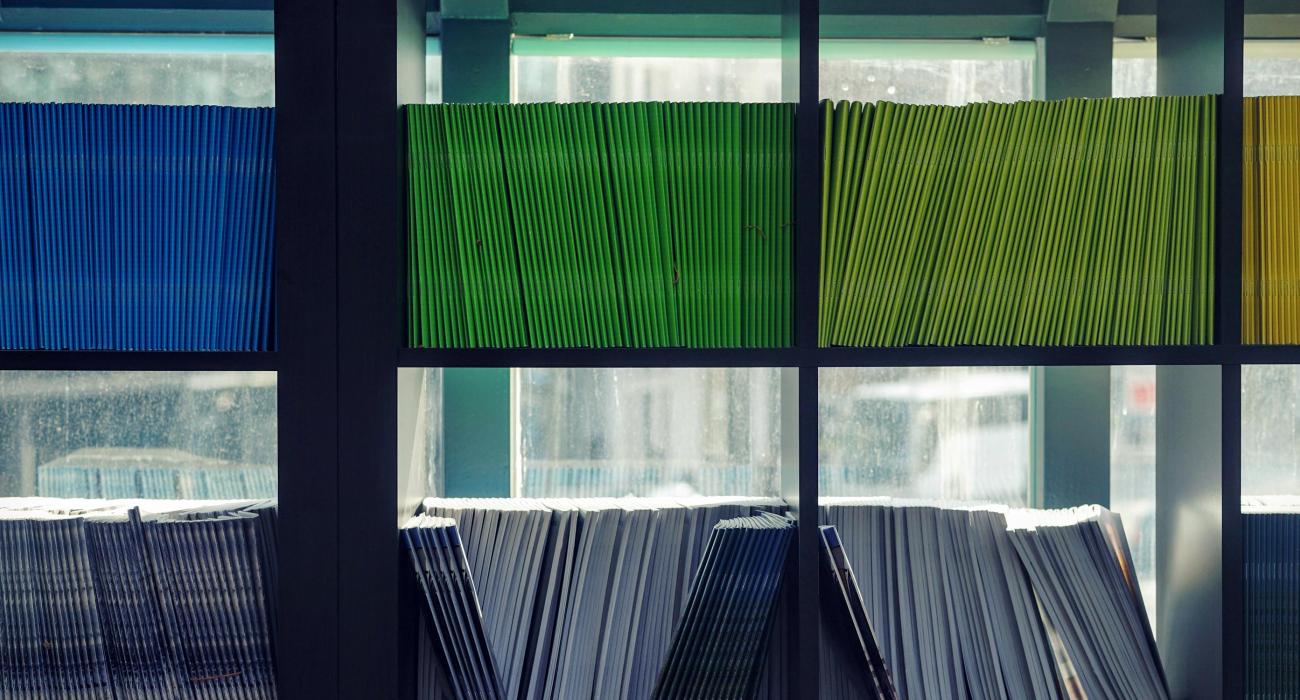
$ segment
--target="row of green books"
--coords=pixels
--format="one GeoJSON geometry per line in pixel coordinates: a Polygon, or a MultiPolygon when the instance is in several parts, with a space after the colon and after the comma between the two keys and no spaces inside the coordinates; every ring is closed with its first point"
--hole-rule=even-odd
{"type": "Polygon", "coordinates": [[[819,338],[821,345],[858,346],[954,345],[1137,345],[1210,343],[1213,327],[1215,99],[1211,96],[978,104],[959,107],[851,103],[825,104],[819,338]]]}
{"type": "Polygon", "coordinates": [[[415,347],[776,347],[790,345],[791,326],[793,109],[791,105],[715,103],[512,104],[508,105],[416,105],[408,107],[409,341],[415,347]]]}

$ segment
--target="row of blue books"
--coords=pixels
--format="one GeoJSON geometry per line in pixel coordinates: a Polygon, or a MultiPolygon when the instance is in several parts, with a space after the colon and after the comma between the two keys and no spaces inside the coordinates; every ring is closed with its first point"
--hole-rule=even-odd
{"type": "Polygon", "coordinates": [[[273,347],[274,113],[272,109],[200,106],[109,105],[0,103],[0,349],[257,351],[273,347]]]}
{"type": "Polygon", "coordinates": [[[169,700],[176,698],[275,699],[275,505],[271,502],[139,502],[63,499],[0,499],[0,682],[0,698],[138,698],[169,700]]]}

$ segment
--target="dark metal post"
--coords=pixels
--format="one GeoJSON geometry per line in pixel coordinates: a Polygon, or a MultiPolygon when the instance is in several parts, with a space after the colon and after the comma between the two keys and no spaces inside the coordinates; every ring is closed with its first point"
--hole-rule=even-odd
{"type": "Polygon", "coordinates": [[[278,687],[282,698],[337,698],[341,671],[349,667],[339,663],[338,593],[339,585],[338,458],[338,358],[334,350],[337,340],[337,164],[335,148],[336,59],[334,2],[308,0],[276,0],[275,11],[277,120],[276,127],[277,189],[276,234],[276,273],[278,316],[279,562],[278,687]]]}
{"type": "Polygon", "coordinates": [[[422,100],[424,77],[423,3],[415,1],[337,0],[337,55],[336,144],[340,198],[338,204],[338,360],[339,364],[337,536],[340,554],[338,603],[339,632],[347,651],[339,657],[338,697],[397,697],[401,685],[399,605],[400,550],[394,525],[397,506],[397,360],[403,337],[402,269],[404,172],[400,112],[402,102],[422,100]]]}
{"type": "Polygon", "coordinates": [[[798,519],[794,596],[796,617],[790,628],[790,697],[818,697],[820,658],[818,465],[817,418],[818,392],[816,364],[820,244],[821,156],[818,81],[819,38],[819,0],[784,0],[782,20],[782,85],[784,101],[796,103],[794,260],[795,298],[795,347],[800,359],[797,369],[786,369],[782,387],[798,387],[795,392],[783,391],[783,401],[793,401],[798,414],[784,426],[797,425],[797,433],[783,432],[784,440],[796,439],[797,456],[788,449],[782,467],[782,494],[798,519]]]}

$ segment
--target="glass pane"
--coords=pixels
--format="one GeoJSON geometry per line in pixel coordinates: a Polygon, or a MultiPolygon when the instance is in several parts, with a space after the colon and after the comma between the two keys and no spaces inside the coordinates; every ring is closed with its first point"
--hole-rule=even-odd
{"type": "MultiPolygon", "coordinates": [[[[1243,77],[1243,95],[1248,96],[1300,95],[1300,42],[1292,41],[1270,40],[1245,42],[1243,77]]],[[[1113,65],[1113,95],[1117,97],[1155,96],[1157,88],[1156,43],[1149,41],[1116,41],[1113,65]]]]}
{"type": "Polygon", "coordinates": [[[515,377],[519,497],[775,495],[779,491],[780,429],[780,370],[763,368],[639,369],[519,369],[515,377]]]}
{"type": "Polygon", "coordinates": [[[1300,495],[1300,410],[1296,401],[1300,393],[1300,365],[1243,365],[1242,370],[1242,492],[1244,497],[1300,495]]]}
{"type": "Polygon", "coordinates": [[[613,102],[662,100],[685,101],[775,102],[781,100],[781,66],[779,58],[727,58],[516,55],[512,57],[512,102],[613,102]]]}
{"type": "Polygon", "coordinates": [[[404,493],[425,496],[443,495],[444,433],[444,405],[443,384],[444,372],[442,368],[399,369],[399,469],[404,469],[406,478],[404,493]]]}
{"type": "Polygon", "coordinates": [[[0,371],[0,495],[102,498],[225,499],[274,497],[276,493],[277,434],[276,419],[276,376],[274,372],[114,372],[0,371]]]}
{"type": "Polygon", "coordinates": [[[1112,93],[1114,97],[1139,97],[1156,95],[1156,63],[1154,58],[1114,58],[1113,63],[1113,74],[1112,93]]]}
{"type": "Polygon", "coordinates": [[[130,104],[207,105],[261,107],[274,105],[274,58],[270,36],[136,35],[0,35],[0,102],[65,102],[130,104]]]}
{"type": "Polygon", "coordinates": [[[1157,91],[1156,58],[1156,46],[1153,40],[1116,39],[1113,46],[1112,73],[1112,96],[1117,97],[1131,97],[1154,96],[1157,91]]]}
{"type": "Polygon", "coordinates": [[[1032,41],[886,41],[826,40],[821,42],[819,93],[823,99],[957,105],[975,102],[1006,102],[1033,99],[1035,50],[1032,41]]]}
{"type": "Polygon", "coordinates": [[[1246,41],[1243,76],[1243,95],[1248,96],[1277,96],[1300,95],[1300,42],[1292,41],[1246,41]]]}
{"type": "Polygon", "coordinates": [[[819,425],[820,493],[826,496],[888,496],[983,501],[1022,506],[1029,504],[1029,399],[1030,375],[1028,367],[858,368],[824,369],[819,374],[819,425]]]}
{"type": "Polygon", "coordinates": [[[1154,630],[1156,613],[1155,598],[1156,578],[1155,475],[1156,435],[1155,431],[1156,371],[1155,366],[1113,366],[1111,371],[1110,411],[1111,467],[1111,510],[1120,514],[1149,616],[1154,630]]]}
{"type": "MultiPolygon", "coordinates": [[[[512,100],[516,102],[628,101],[645,100],[770,102],[782,100],[779,42],[764,40],[700,39],[692,40],[578,38],[556,43],[516,38],[516,54],[512,58],[512,100]]],[[[966,42],[826,41],[820,63],[820,93],[823,98],[944,104],[1031,99],[1033,91],[1033,45],[1027,42],[993,44],[966,42]]]]}
{"type": "Polygon", "coordinates": [[[430,40],[426,52],[426,62],[425,73],[426,85],[425,104],[431,104],[442,103],[442,61],[440,52],[436,40],[430,40]]]}

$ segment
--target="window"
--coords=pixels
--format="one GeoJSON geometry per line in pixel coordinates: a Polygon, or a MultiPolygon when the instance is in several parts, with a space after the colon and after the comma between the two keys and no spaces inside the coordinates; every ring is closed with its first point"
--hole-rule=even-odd
{"type": "Polygon", "coordinates": [[[0,32],[0,101],[194,105],[201,104],[249,107],[274,106],[274,69],[273,42],[270,36],[238,35],[124,35],[102,34],[29,34],[0,32]]]}
{"type": "Polygon", "coordinates": [[[977,102],[1009,102],[1033,99],[1035,47],[1032,41],[861,41],[829,40],[821,42],[819,93],[822,99],[956,105],[977,102]]]}
{"type": "Polygon", "coordinates": [[[416,498],[446,494],[443,478],[444,464],[444,370],[440,368],[402,368],[398,374],[399,398],[398,427],[399,471],[406,478],[400,478],[402,492],[416,498]]]}
{"type": "Polygon", "coordinates": [[[1112,95],[1116,97],[1131,97],[1154,96],[1157,91],[1156,64],[1156,46],[1153,40],[1126,40],[1120,39],[1115,42],[1113,50],[1112,69],[1112,95]]]}
{"type": "Polygon", "coordinates": [[[1300,365],[1242,365],[1242,493],[1244,497],[1300,495],[1300,405],[1296,399],[1300,394],[1300,365]]]}
{"type": "Polygon", "coordinates": [[[1120,514],[1147,610],[1154,630],[1156,611],[1156,595],[1155,462],[1156,438],[1155,432],[1156,370],[1155,366],[1113,366],[1110,373],[1110,460],[1111,510],[1120,514]]]}
{"type": "MultiPolygon", "coordinates": [[[[512,41],[511,92],[513,102],[633,101],[650,100],[771,102],[781,100],[780,41],[772,39],[562,38],[517,37],[512,41]]],[[[824,98],[946,104],[1030,99],[1033,95],[1035,48],[1031,41],[865,41],[829,40],[822,42],[820,93],[824,98]]],[[[440,97],[440,78],[434,64],[434,40],[430,40],[427,102],[435,102],[435,91],[440,97]]]]}
{"type": "Polygon", "coordinates": [[[1029,505],[1030,481],[1029,403],[1030,373],[1027,367],[959,367],[955,368],[863,368],[823,369],[819,375],[819,450],[821,495],[828,496],[888,496],[996,502],[1016,506],[1029,505]]]}
{"type": "Polygon", "coordinates": [[[780,371],[776,369],[674,369],[515,369],[512,384],[516,438],[517,495],[529,497],[578,496],[671,496],[776,495],[779,491],[780,444],[780,371]]]}
{"type": "MultiPolygon", "coordinates": [[[[1300,95],[1300,42],[1275,40],[1256,40],[1244,42],[1243,92],[1244,96],[1300,95]]],[[[1117,97],[1132,97],[1156,95],[1157,86],[1156,43],[1152,40],[1140,41],[1118,40],[1115,45],[1113,68],[1113,95],[1117,97]]]]}
{"type": "Polygon", "coordinates": [[[1300,42],[1292,41],[1248,41],[1245,46],[1243,85],[1243,95],[1248,96],[1273,96],[1300,95],[1300,42]]]}
{"type": "Polygon", "coordinates": [[[440,45],[438,39],[430,37],[426,39],[425,83],[426,87],[425,104],[436,104],[442,102],[442,77],[441,73],[442,61],[440,45]]]}
{"type": "Polygon", "coordinates": [[[735,39],[604,39],[586,38],[548,39],[520,37],[513,40],[511,66],[511,96],[513,102],[570,102],[581,101],[610,102],[654,100],[768,102],[781,101],[780,41],[735,39]]]}
{"type": "Polygon", "coordinates": [[[0,371],[0,495],[105,498],[262,498],[276,495],[276,375],[272,372],[104,372],[0,371]]]}

